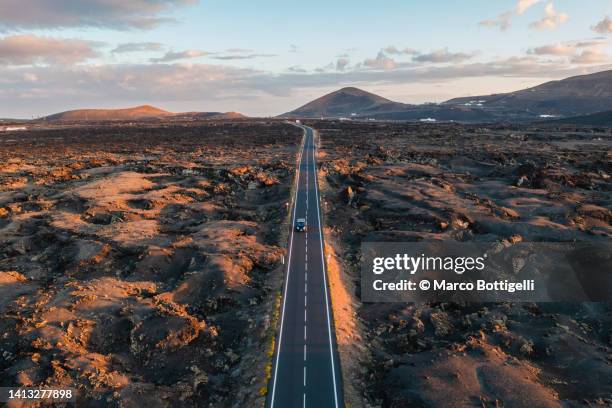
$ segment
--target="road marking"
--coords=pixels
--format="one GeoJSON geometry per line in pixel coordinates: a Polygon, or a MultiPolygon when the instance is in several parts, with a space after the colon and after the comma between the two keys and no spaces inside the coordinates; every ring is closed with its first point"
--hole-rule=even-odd
{"type": "MultiPolygon", "coordinates": [[[[286,279],[284,288],[281,321],[275,367],[271,399],[271,408],[274,408],[276,383],[278,371],[278,366],[282,342],[286,302],[286,292],[288,285],[290,274],[291,257],[294,233],[294,228],[297,204],[298,193],[300,181],[300,171],[298,170],[294,203],[292,222],[291,235],[289,249],[289,254],[288,258],[286,279]]],[[[304,148],[301,149],[298,169],[301,169],[304,153],[304,148]]]]}
{"type": "Polygon", "coordinates": [[[308,345],[304,344],[304,361],[306,361],[307,357],[307,346],[308,345]]]}
{"type": "Polygon", "coordinates": [[[307,310],[305,307],[304,312],[304,322],[307,322],[307,310]]]}
{"type": "Polygon", "coordinates": [[[306,366],[304,366],[304,379],[303,384],[305,388],[306,386],[306,366]]]}
{"type": "Polygon", "coordinates": [[[307,327],[308,326],[304,325],[304,338],[305,342],[307,338],[307,327]]]}
{"type": "Polygon", "coordinates": [[[306,395],[304,392],[303,397],[303,408],[307,407],[306,406],[306,395]]]}
{"type": "MultiPolygon", "coordinates": [[[[338,401],[336,381],[335,370],[335,366],[333,352],[333,345],[331,331],[331,326],[329,304],[326,276],[326,267],[323,248],[323,240],[321,228],[320,212],[319,209],[320,199],[318,189],[318,183],[316,177],[314,182],[315,188],[317,216],[319,234],[320,238],[321,256],[323,275],[327,317],[329,346],[332,369],[335,408],[338,408],[338,401]]],[[[316,147],[313,142],[312,157],[313,171],[316,176],[315,151],[316,147]]],[[[314,143],[314,132],[311,128],[312,137],[314,143]]]]}

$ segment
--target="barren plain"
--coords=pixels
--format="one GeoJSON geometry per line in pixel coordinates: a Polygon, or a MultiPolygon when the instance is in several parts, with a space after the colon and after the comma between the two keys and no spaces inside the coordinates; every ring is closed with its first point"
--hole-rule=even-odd
{"type": "Polygon", "coordinates": [[[124,124],[108,126],[69,126],[3,134],[0,145],[0,386],[68,386],[78,388],[80,406],[103,407],[260,406],[266,385],[266,371],[282,270],[288,204],[301,130],[278,122],[254,121],[218,122],[183,124],[124,124]]]}
{"type": "Polygon", "coordinates": [[[486,303],[366,304],[359,300],[361,241],[399,241],[444,240],[498,242],[506,246],[523,241],[568,241],[611,240],[612,236],[612,130],[592,128],[494,125],[488,127],[453,124],[416,124],[321,122],[308,123],[320,131],[319,178],[322,184],[329,261],[330,281],[347,402],[353,407],[549,407],[612,406],[612,307],[611,303],[486,303]]]}

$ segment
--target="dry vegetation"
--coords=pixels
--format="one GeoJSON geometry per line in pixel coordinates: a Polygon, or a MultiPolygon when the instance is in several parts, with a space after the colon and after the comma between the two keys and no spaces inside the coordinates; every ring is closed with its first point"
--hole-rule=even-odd
{"type": "MultiPolygon", "coordinates": [[[[448,406],[511,407],[612,406],[612,307],[610,303],[482,304],[360,304],[359,299],[360,243],[364,241],[411,241],[433,239],[468,241],[500,241],[507,245],[522,241],[610,240],[612,236],[612,132],[608,129],[543,128],[499,125],[489,128],[456,125],[384,124],[313,122],[321,135],[319,179],[325,184],[324,193],[327,235],[342,263],[342,278],[351,290],[356,309],[353,325],[360,333],[337,333],[346,389],[353,387],[359,395],[346,395],[352,406],[399,407],[444,407],[448,406]],[[360,366],[349,360],[358,355],[360,366]]],[[[350,319],[350,308],[334,303],[334,313],[350,319]]]]}
{"type": "Polygon", "coordinates": [[[245,121],[182,125],[97,126],[34,130],[0,137],[0,386],[72,386],[79,389],[80,406],[169,407],[192,406],[255,406],[263,402],[257,391],[265,384],[269,327],[282,272],[280,259],[284,251],[280,243],[300,136],[299,129],[277,122],[253,122],[245,121]]]}

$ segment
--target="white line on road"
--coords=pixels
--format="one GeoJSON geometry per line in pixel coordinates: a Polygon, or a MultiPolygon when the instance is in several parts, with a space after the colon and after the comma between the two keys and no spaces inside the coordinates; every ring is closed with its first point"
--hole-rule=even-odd
{"type": "Polygon", "coordinates": [[[306,366],[304,366],[304,379],[303,384],[304,382],[304,387],[306,387],[306,366]]]}
{"type": "Polygon", "coordinates": [[[307,338],[307,327],[308,326],[304,325],[304,340],[308,339],[307,338]]]}
{"type": "Polygon", "coordinates": [[[307,346],[308,345],[304,344],[304,361],[306,361],[307,357],[307,346]]]}
{"type": "Polygon", "coordinates": [[[300,177],[300,170],[304,153],[304,149],[301,150],[299,160],[296,187],[292,220],[291,226],[291,235],[289,247],[289,253],[288,258],[286,279],[284,288],[285,292],[283,295],[283,302],[281,318],[281,324],[279,334],[279,339],[276,360],[273,383],[272,387],[271,404],[270,408],[274,408],[276,383],[278,371],[279,358],[281,349],[283,331],[286,302],[286,292],[288,285],[291,268],[291,257],[294,233],[294,229],[293,226],[295,222],[296,211],[300,177]]]}
{"type": "MultiPolygon", "coordinates": [[[[320,241],[322,267],[324,283],[327,318],[329,346],[332,369],[335,408],[338,408],[338,400],[336,380],[332,338],[331,331],[331,325],[328,294],[326,278],[326,267],[324,258],[323,241],[321,227],[321,223],[319,207],[320,200],[317,180],[315,177],[315,191],[317,206],[316,204],[318,226],[320,241]]],[[[316,176],[315,151],[316,147],[313,142],[312,157],[313,172],[316,176]]],[[[314,130],[312,136],[314,140],[314,130]]]]}

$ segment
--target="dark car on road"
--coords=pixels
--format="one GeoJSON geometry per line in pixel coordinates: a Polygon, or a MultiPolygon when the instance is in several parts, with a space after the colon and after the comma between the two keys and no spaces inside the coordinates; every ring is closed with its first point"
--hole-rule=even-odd
{"type": "Polygon", "coordinates": [[[296,231],[301,232],[307,231],[306,230],[306,220],[303,218],[299,218],[296,220],[295,227],[296,231]]]}

